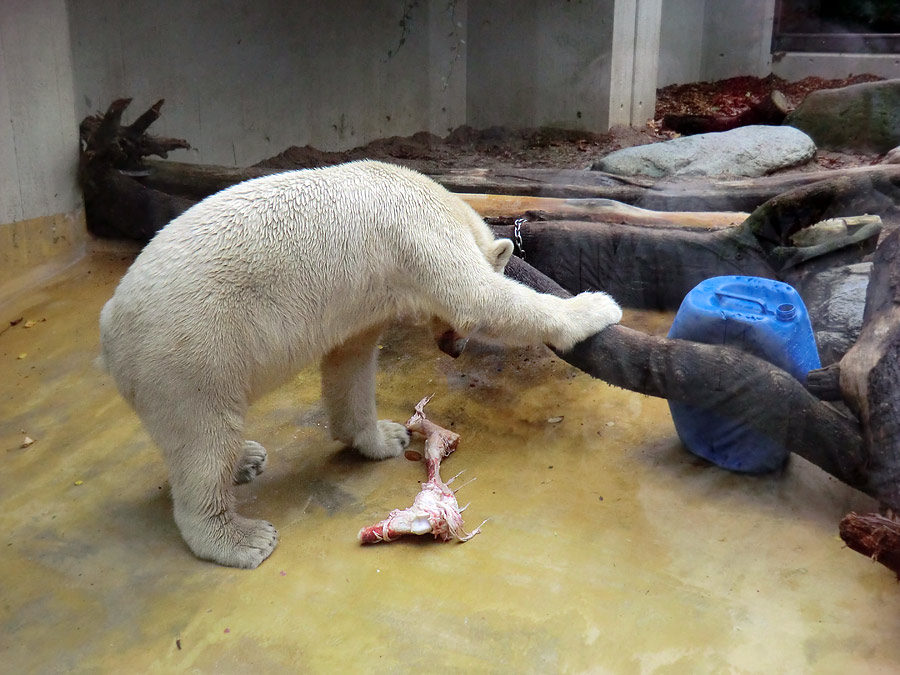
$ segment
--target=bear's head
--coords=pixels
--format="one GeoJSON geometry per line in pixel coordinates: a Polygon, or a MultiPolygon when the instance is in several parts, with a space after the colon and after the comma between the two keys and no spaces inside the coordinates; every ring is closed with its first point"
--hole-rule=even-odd
{"type": "MultiPolygon", "coordinates": [[[[432,317],[431,324],[436,343],[439,349],[453,358],[459,357],[466,347],[469,336],[460,333],[452,326],[437,317],[432,317]]],[[[488,261],[496,273],[503,274],[505,267],[513,253],[514,247],[512,241],[508,239],[496,239],[485,245],[479,245],[488,261]]]]}

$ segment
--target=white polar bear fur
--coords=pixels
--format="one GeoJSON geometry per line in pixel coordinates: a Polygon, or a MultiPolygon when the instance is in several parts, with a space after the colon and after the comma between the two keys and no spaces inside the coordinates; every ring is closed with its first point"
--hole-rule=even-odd
{"type": "Polygon", "coordinates": [[[334,437],[374,459],[398,455],[409,441],[403,425],[376,419],[375,398],[376,343],[384,324],[401,315],[432,315],[464,335],[474,331],[513,346],[548,343],[563,351],[620,319],[621,309],[606,293],[583,293],[569,300],[540,294],[503,276],[502,271],[513,250],[510,240],[497,240],[473,208],[435,182],[412,170],[368,160],[327,168],[287,172],[243,182],[199,202],[160,231],[130,267],[100,315],[102,361],[163,452],[169,470],[176,522],[187,544],[198,557],[235,567],[254,568],[273,552],[278,532],[269,523],[236,515],[231,485],[250,480],[265,467],[265,449],[243,437],[244,416],[251,402],[295,374],[303,365],[321,359],[324,402],[334,437]]]}

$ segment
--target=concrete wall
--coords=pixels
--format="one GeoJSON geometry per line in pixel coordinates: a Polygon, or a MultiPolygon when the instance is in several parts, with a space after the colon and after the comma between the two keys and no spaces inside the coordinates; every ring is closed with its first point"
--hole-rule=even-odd
{"type": "Polygon", "coordinates": [[[608,126],[625,125],[640,127],[655,116],[655,108],[660,46],[660,30],[662,14],[662,0],[620,0],[615,3],[610,66],[609,108],[608,126]]]}
{"type": "Polygon", "coordinates": [[[746,75],[763,77],[771,72],[772,63],[770,50],[776,0],[663,0],[663,15],[660,38],[659,88],[672,84],[715,80],[746,75]]]}
{"type": "Polygon", "coordinates": [[[76,183],[78,148],[77,125],[74,112],[72,71],[65,0],[3,0],[0,4],[0,301],[4,285],[53,260],[68,259],[80,253],[86,239],[80,193],[76,183]]]}
{"type": "Polygon", "coordinates": [[[475,127],[502,125],[515,127],[558,126],[604,132],[607,128],[613,19],[613,3],[609,0],[585,0],[577,2],[561,2],[553,0],[494,0],[470,3],[467,78],[467,123],[475,127]]]}
{"type": "Polygon", "coordinates": [[[429,130],[442,135],[465,120],[466,0],[450,3],[434,0],[412,5],[406,17],[402,0],[344,0],[340,3],[284,0],[170,0],[111,2],[104,0],[69,0],[79,117],[105,107],[113,98],[134,97],[132,117],[162,96],[166,99],[162,118],[153,126],[154,133],[185,138],[196,147],[189,153],[177,153],[182,161],[242,165],[251,164],[294,145],[313,144],[323,149],[346,149],[378,137],[429,130]]]}
{"type": "Polygon", "coordinates": [[[78,154],[77,125],[74,114],[73,89],[66,8],[64,0],[3,0],[0,4],[0,177],[0,223],[9,223],[76,210],[81,203],[74,175],[78,154]]]}
{"type": "Polygon", "coordinates": [[[703,28],[703,46],[700,79],[706,81],[745,75],[763,77],[771,72],[771,40],[776,0],[707,0],[703,28]]]}
{"type": "Polygon", "coordinates": [[[658,70],[658,87],[664,87],[671,84],[680,84],[701,81],[704,38],[701,28],[705,21],[706,0],[663,0],[660,34],[660,46],[658,70]]]}
{"type": "Polygon", "coordinates": [[[841,79],[858,74],[872,74],[890,79],[900,78],[900,54],[851,54],[829,53],[807,53],[794,52],[773,55],[772,73],[789,81],[796,81],[811,75],[828,79],[841,79]]]}

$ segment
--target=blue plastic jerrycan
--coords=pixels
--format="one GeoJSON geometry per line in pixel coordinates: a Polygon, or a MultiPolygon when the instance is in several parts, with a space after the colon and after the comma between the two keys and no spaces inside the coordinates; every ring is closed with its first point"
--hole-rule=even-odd
{"type": "MultiPolygon", "coordinates": [[[[740,276],[722,276],[708,279],[697,285],[683,300],[667,336],[705,343],[734,346],[768,361],[804,382],[809,371],[820,367],[820,360],[807,310],[796,290],[788,284],[764,278],[740,276]]],[[[676,430],[683,444],[692,452],[724,468],[739,472],[762,473],[780,468],[790,455],[781,443],[736,421],[680,403],[670,402],[669,406],[676,430]]]]}

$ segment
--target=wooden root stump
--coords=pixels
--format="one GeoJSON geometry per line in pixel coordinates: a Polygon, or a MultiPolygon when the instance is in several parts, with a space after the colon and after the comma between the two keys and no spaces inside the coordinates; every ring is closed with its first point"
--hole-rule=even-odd
{"type": "Polygon", "coordinates": [[[840,523],[840,535],[848,547],[886,566],[894,572],[900,581],[900,523],[887,517],[877,514],[862,514],[850,513],[840,523]]]}

